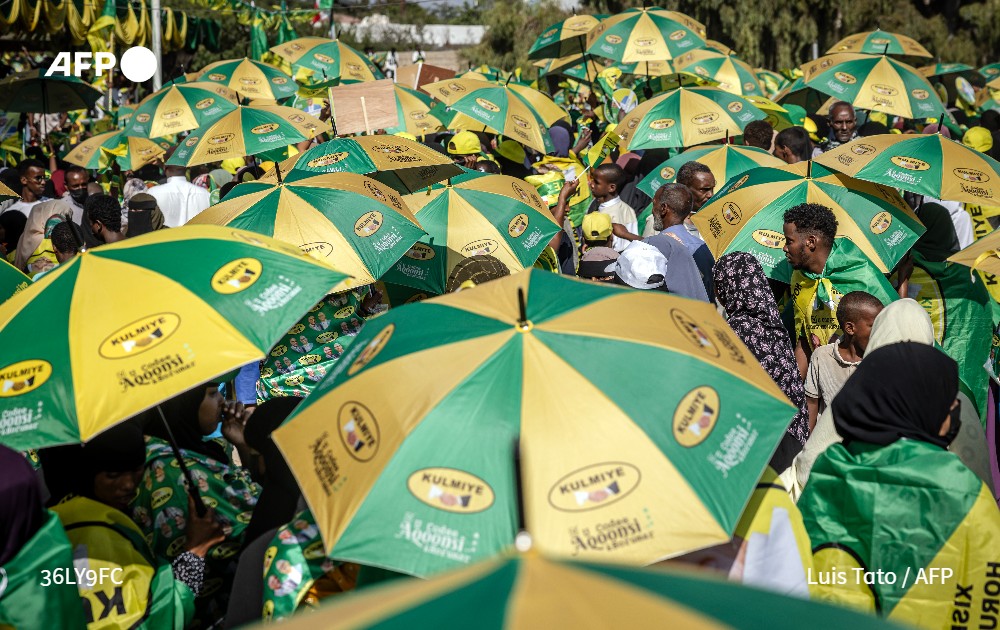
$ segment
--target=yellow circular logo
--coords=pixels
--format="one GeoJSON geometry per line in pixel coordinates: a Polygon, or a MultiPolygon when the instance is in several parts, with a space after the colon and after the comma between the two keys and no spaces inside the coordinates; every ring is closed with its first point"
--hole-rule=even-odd
{"type": "Polygon", "coordinates": [[[282,356],[287,353],[288,349],[285,345],[280,344],[271,349],[270,356],[274,357],[278,357],[282,356]]]}
{"type": "Polygon", "coordinates": [[[654,44],[655,40],[651,38],[641,38],[633,41],[637,47],[648,47],[654,44]]]}
{"type": "Polygon", "coordinates": [[[460,253],[467,257],[479,255],[486,255],[491,254],[498,249],[499,245],[494,239],[478,239],[467,244],[460,249],[460,253]]]}
{"type": "Polygon", "coordinates": [[[719,418],[720,400],[717,391],[708,385],[697,387],[689,392],[682,398],[675,411],[673,419],[673,434],[676,441],[681,445],[688,448],[697,446],[706,440],[715,426],[719,418]]]}
{"type": "Polygon", "coordinates": [[[678,30],[673,32],[669,35],[669,39],[673,41],[678,41],[683,39],[688,35],[687,31],[683,30],[678,30]]]}
{"type": "MultiPolygon", "coordinates": [[[[222,134],[218,134],[213,136],[208,139],[208,143],[213,144],[221,144],[226,143],[232,141],[235,137],[235,133],[224,133],[222,134]]],[[[191,143],[187,146],[193,146],[191,143]]],[[[194,140],[197,142],[197,139],[194,140]]]]}
{"type": "Polygon", "coordinates": [[[721,357],[721,352],[704,331],[695,322],[691,317],[681,310],[675,308],[670,311],[671,318],[677,328],[688,341],[699,350],[715,358],[721,357]]]}
{"type": "Polygon", "coordinates": [[[357,357],[348,370],[348,376],[353,376],[367,366],[383,349],[391,337],[395,328],[395,324],[390,324],[376,334],[357,357]]]}
{"type": "Polygon", "coordinates": [[[425,244],[417,242],[405,253],[406,257],[416,260],[429,260],[434,258],[436,254],[433,248],[425,244]]]}
{"type": "Polygon", "coordinates": [[[367,238],[377,233],[382,226],[383,222],[383,214],[378,211],[370,211],[361,216],[356,222],[354,227],[354,231],[356,235],[362,238],[367,238]]]}
{"type": "MultiPolygon", "coordinates": [[[[734,101],[728,104],[727,107],[728,111],[735,113],[739,113],[743,108],[743,103],[736,101],[734,101]]],[[[751,89],[750,87],[745,89],[751,89]]]]}
{"type": "Polygon", "coordinates": [[[580,512],[606,507],[624,498],[637,488],[641,480],[641,472],[635,465],[622,462],[604,462],[585,467],[568,474],[557,481],[550,489],[547,502],[555,509],[566,512],[580,512]]]}
{"type": "Polygon", "coordinates": [[[929,98],[930,94],[927,90],[921,89],[915,89],[911,91],[911,95],[915,98],[919,100],[924,100],[929,98]]]}
{"type": "Polygon", "coordinates": [[[332,57],[319,53],[314,53],[313,56],[316,60],[328,64],[332,64],[336,62],[332,57]]]}
{"type": "Polygon", "coordinates": [[[214,81],[223,81],[227,79],[226,75],[219,73],[212,73],[206,76],[208,79],[214,81]]]}
{"type": "Polygon", "coordinates": [[[664,180],[671,180],[675,177],[676,173],[675,169],[669,166],[661,169],[659,173],[660,178],[664,180]]]}
{"type": "Polygon", "coordinates": [[[380,429],[374,415],[368,407],[356,401],[350,401],[341,406],[338,416],[339,435],[343,444],[349,455],[358,461],[365,462],[369,461],[377,454],[380,442],[380,429]]]}
{"type": "Polygon", "coordinates": [[[500,107],[485,98],[477,97],[475,102],[485,109],[491,112],[495,113],[500,111],[500,107]]]}
{"type": "Polygon", "coordinates": [[[730,192],[734,191],[743,186],[749,179],[749,175],[743,175],[741,178],[730,186],[729,191],[730,192]]]}
{"type": "Polygon", "coordinates": [[[468,472],[451,468],[425,468],[412,473],[407,481],[407,488],[416,499],[431,507],[448,512],[459,513],[475,513],[484,511],[493,505],[495,498],[493,490],[489,484],[482,479],[468,472]]]}
{"type": "Polygon", "coordinates": [[[336,153],[328,154],[314,159],[307,162],[307,166],[313,168],[328,166],[339,162],[349,157],[349,153],[345,152],[338,152],[336,153]]]}
{"type": "Polygon", "coordinates": [[[284,379],[284,384],[291,387],[296,387],[304,382],[304,376],[300,375],[294,375],[284,379]]]}
{"type": "Polygon", "coordinates": [[[527,229],[529,222],[529,218],[527,214],[521,213],[511,219],[508,225],[508,233],[511,237],[516,238],[520,237],[527,229]]]}
{"type": "Polygon", "coordinates": [[[173,495],[173,489],[165,486],[154,491],[151,496],[151,506],[154,510],[162,507],[173,495]]]}
{"type": "Polygon", "coordinates": [[[892,222],[892,215],[888,212],[884,211],[876,214],[870,222],[870,230],[875,234],[881,234],[888,230],[892,222]]]}
{"type": "Polygon", "coordinates": [[[331,331],[321,333],[316,337],[316,341],[321,344],[325,344],[336,339],[339,335],[339,333],[331,331]]]}
{"type": "Polygon", "coordinates": [[[17,362],[0,369],[0,398],[17,396],[28,393],[38,388],[46,382],[52,375],[52,366],[48,361],[37,359],[30,359],[17,362]]]}
{"type": "Polygon", "coordinates": [[[170,110],[167,110],[162,113],[162,118],[167,120],[179,117],[182,112],[180,109],[174,109],[170,110]]]}
{"type": "Polygon", "coordinates": [[[196,136],[191,136],[186,139],[185,143],[184,143],[186,147],[193,147],[198,144],[199,138],[196,136]]]}
{"type": "Polygon", "coordinates": [[[732,202],[726,202],[722,207],[722,214],[727,223],[731,225],[736,225],[740,223],[742,216],[740,207],[736,204],[732,202]]]}
{"type": "Polygon", "coordinates": [[[898,90],[894,87],[882,84],[872,84],[871,87],[872,91],[880,95],[887,96],[894,96],[898,94],[898,90]]]}
{"type": "Polygon", "coordinates": [[[857,82],[857,78],[852,75],[844,72],[839,71],[834,73],[834,77],[839,81],[846,84],[853,84],[857,82]]]}
{"type": "Polygon", "coordinates": [[[958,177],[969,182],[980,183],[988,182],[990,179],[989,175],[979,170],[968,168],[953,168],[953,173],[958,177]]]}
{"type": "Polygon", "coordinates": [[[785,241],[784,235],[773,230],[759,229],[752,232],[752,238],[758,243],[768,248],[781,249],[784,247],[785,241]]]}
{"type": "Polygon", "coordinates": [[[892,163],[904,169],[916,171],[924,171],[930,169],[931,164],[918,159],[905,156],[893,156],[889,159],[892,163]]]}
{"type": "Polygon", "coordinates": [[[530,121],[516,114],[512,114],[511,118],[516,125],[524,129],[530,129],[531,125],[530,121]]]}
{"type": "Polygon", "coordinates": [[[256,126],[251,129],[251,133],[258,135],[273,132],[279,128],[279,124],[275,123],[267,123],[260,125],[256,126]]]}
{"type": "Polygon", "coordinates": [[[240,258],[220,267],[211,279],[211,287],[219,294],[232,294],[240,292],[252,286],[259,278],[263,268],[262,263],[254,258],[240,258]]]}
{"type": "Polygon", "coordinates": [[[648,125],[650,129],[661,130],[670,128],[675,125],[675,120],[670,118],[665,118],[652,121],[648,125]]]}
{"type": "Polygon", "coordinates": [[[108,359],[120,359],[135,356],[158,346],[178,330],[182,319],[176,314],[167,312],[150,315],[130,323],[113,332],[104,339],[99,347],[99,355],[108,359]]]}
{"type": "MultiPolygon", "coordinates": [[[[284,77],[276,77],[271,79],[271,82],[276,85],[284,85],[288,83],[288,79],[284,77]]],[[[253,82],[256,83],[256,81],[253,82]]]]}
{"type": "Polygon", "coordinates": [[[868,155],[876,153],[876,148],[871,145],[862,143],[860,144],[855,144],[851,145],[851,150],[854,154],[861,155],[868,155]]]}
{"type": "Polygon", "coordinates": [[[344,319],[352,315],[355,311],[354,305],[347,305],[340,309],[335,312],[334,317],[337,319],[344,319]]]}

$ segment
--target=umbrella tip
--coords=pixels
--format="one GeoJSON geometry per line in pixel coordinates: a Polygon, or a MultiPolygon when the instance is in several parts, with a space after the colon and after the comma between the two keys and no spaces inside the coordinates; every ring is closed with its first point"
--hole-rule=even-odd
{"type": "Polygon", "coordinates": [[[530,533],[525,530],[521,530],[516,535],[514,545],[516,550],[521,553],[528,553],[532,548],[532,538],[530,533]]]}

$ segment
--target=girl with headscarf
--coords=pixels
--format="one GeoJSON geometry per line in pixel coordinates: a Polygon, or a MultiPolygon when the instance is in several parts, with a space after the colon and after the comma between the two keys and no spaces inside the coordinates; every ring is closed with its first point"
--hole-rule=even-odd
{"type": "Polygon", "coordinates": [[[901,342],[870,350],[831,404],[836,427],[845,442],[829,447],[817,460],[799,506],[813,546],[813,597],[878,613],[892,621],[927,628],[952,627],[955,611],[962,611],[961,626],[982,628],[995,621],[983,582],[992,579],[1000,565],[1000,513],[987,488],[956,455],[945,450],[959,430],[958,365],[943,352],[921,343],[901,342]],[[879,575],[895,575],[895,579],[863,580],[864,571],[879,575]],[[927,578],[946,567],[952,575],[937,581],[927,578]],[[969,585],[965,596],[956,595],[956,585],[969,585]]]}
{"type": "Polygon", "coordinates": [[[776,470],[785,470],[808,438],[808,416],[803,385],[787,331],[783,325],[771,290],[760,263],[753,255],[745,252],[733,252],[720,258],[714,267],[713,276],[717,300],[725,309],[729,325],[747,346],[778,386],[799,410],[794,417],[771,460],[771,466],[776,470]]]}
{"type": "Polygon", "coordinates": [[[132,512],[158,558],[171,562],[177,555],[184,536],[183,524],[189,517],[189,507],[185,492],[186,482],[176,463],[164,422],[165,418],[203,500],[214,508],[226,537],[213,549],[206,566],[206,577],[219,586],[204,593],[196,600],[197,618],[209,625],[224,615],[238,553],[244,542],[244,533],[253,513],[260,490],[245,468],[233,464],[222,440],[205,439],[216,431],[221,420],[223,436],[239,451],[242,461],[247,461],[249,452],[244,442],[242,424],[249,415],[241,405],[227,404],[215,383],[207,383],[187,391],[143,414],[142,421],[147,435],[145,468],[132,512]]]}
{"type": "Polygon", "coordinates": [[[56,224],[72,218],[72,208],[62,200],[52,200],[36,204],[31,209],[23,232],[18,242],[14,265],[31,276],[55,267],[58,263],[49,235],[56,224]]]}
{"type": "Polygon", "coordinates": [[[0,525],[0,572],[3,585],[0,589],[0,627],[25,628],[31,627],[83,629],[86,624],[76,587],[72,584],[54,580],[53,576],[73,572],[73,550],[58,517],[44,508],[38,475],[22,454],[0,445],[0,525]]]}
{"type": "Polygon", "coordinates": [[[182,628],[192,620],[193,600],[205,584],[205,559],[210,549],[222,539],[222,530],[210,508],[202,518],[192,515],[179,523],[186,535],[172,564],[156,559],[138,526],[126,513],[132,508],[143,469],[144,451],[141,431],[133,422],[125,422],[102,433],[86,444],[43,449],[39,454],[53,510],[62,522],[73,548],[74,565],[106,570],[97,574],[97,584],[80,579],[77,584],[86,620],[91,627],[182,628]]]}

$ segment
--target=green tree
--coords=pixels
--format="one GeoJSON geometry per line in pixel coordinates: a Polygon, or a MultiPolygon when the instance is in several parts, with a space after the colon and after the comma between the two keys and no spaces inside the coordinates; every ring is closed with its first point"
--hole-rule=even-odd
{"type": "Polygon", "coordinates": [[[488,26],[484,39],[479,45],[460,51],[463,60],[473,65],[487,64],[510,72],[519,66],[529,76],[534,69],[527,57],[528,52],[538,34],[550,25],[568,18],[569,14],[560,9],[554,1],[546,0],[533,4],[525,3],[519,0],[496,0],[483,14],[482,23],[488,26]]]}

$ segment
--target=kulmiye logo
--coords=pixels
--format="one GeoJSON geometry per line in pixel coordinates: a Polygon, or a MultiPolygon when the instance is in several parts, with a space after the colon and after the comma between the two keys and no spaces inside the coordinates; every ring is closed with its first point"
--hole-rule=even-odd
{"type": "MultiPolygon", "coordinates": [[[[114,69],[116,63],[116,58],[114,54],[109,52],[60,52],[45,73],[46,77],[56,75],[81,77],[84,71],[93,68],[97,77],[103,76],[104,72],[114,69]]],[[[152,50],[142,46],[135,46],[126,50],[117,64],[125,78],[135,83],[141,83],[150,79],[155,73],[159,62],[152,50]]]]}

